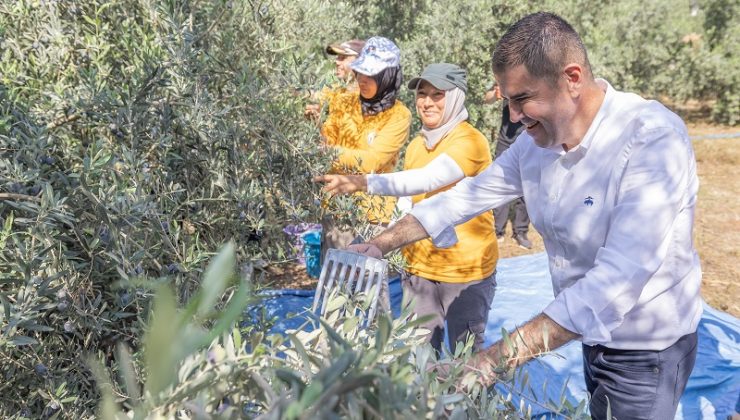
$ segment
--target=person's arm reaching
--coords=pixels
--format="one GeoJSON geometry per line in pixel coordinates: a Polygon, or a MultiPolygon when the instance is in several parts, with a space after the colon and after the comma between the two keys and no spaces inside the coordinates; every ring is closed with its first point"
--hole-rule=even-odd
{"type": "Polygon", "coordinates": [[[416,239],[406,242],[402,239],[397,243],[399,247],[423,238],[430,236],[437,247],[444,248],[454,245],[457,241],[454,226],[465,222],[481,213],[518,197],[522,196],[521,175],[519,171],[519,155],[522,149],[529,146],[524,142],[517,142],[496,161],[475,177],[467,177],[460,181],[451,189],[417,203],[409,215],[400,220],[403,221],[411,216],[422,232],[422,236],[408,236],[416,239]]]}
{"type": "Polygon", "coordinates": [[[368,193],[377,195],[410,196],[433,191],[454,183],[464,178],[465,174],[459,164],[446,153],[443,153],[422,168],[387,174],[367,175],[367,189],[368,193]]]}
{"type": "Polygon", "coordinates": [[[486,386],[492,385],[496,378],[495,369],[503,365],[508,368],[514,368],[523,364],[530,360],[557,348],[577,338],[578,335],[564,328],[545,314],[541,313],[523,325],[516,328],[508,334],[508,340],[500,340],[488,348],[477,353],[469,360],[466,366],[466,370],[477,373],[482,383],[486,386]]]}
{"type": "Polygon", "coordinates": [[[344,194],[359,191],[365,191],[374,195],[395,196],[399,197],[410,196],[427,192],[433,191],[456,182],[463,178],[465,174],[459,165],[448,155],[443,153],[422,168],[386,174],[352,175],[328,175],[318,176],[313,179],[314,182],[322,182],[326,184],[324,190],[332,194],[344,194]]]}
{"type": "Polygon", "coordinates": [[[350,245],[347,249],[351,251],[379,258],[396,249],[428,237],[429,236],[413,215],[406,215],[393,225],[374,238],[365,243],[350,245]]]}
{"type": "Polygon", "coordinates": [[[461,224],[482,213],[519,197],[523,195],[518,159],[519,149],[526,146],[516,144],[479,174],[474,177],[467,177],[460,181],[452,188],[420,202],[413,208],[411,212],[428,233],[436,247],[445,248],[453,245],[458,241],[453,226],[461,224]]]}

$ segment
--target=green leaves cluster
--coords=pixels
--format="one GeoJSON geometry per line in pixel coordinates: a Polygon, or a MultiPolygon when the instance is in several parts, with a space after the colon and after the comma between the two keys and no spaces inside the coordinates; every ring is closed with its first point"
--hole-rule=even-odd
{"type": "MultiPolygon", "coordinates": [[[[425,343],[425,330],[417,328],[424,321],[412,316],[408,306],[396,320],[384,315],[364,328],[358,310],[366,310],[372,300],[365,295],[335,295],[329,303],[326,318],[310,318],[303,327],[283,335],[265,335],[256,324],[230,329],[238,317],[238,311],[199,312],[199,308],[209,308],[226,289],[225,279],[233,278],[234,248],[228,245],[210,265],[200,290],[186,307],[178,308],[169,288],[160,288],[157,293],[148,331],[144,340],[144,375],[137,372],[126,349],[118,348],[116,375],[120,380],[110,380],[98,360],[91,360],[102,395],[99,414],[102,419],[147,418],[206,418],[221,419],[242,418],[281,419],[348,418],[352,419],[461,418],[484,419],[529,416],[533,404],[522,397],[527,378],[520,378],[521,388],[511,386],[512,377],[501,376],[504,392],[483,389],[469,381],[471,392],[458,391],[464,361],[471,355],[472,341],[458,351],[458,361],[442,379],[431,366],[436,362],[431,346],[425,343]],[[208,318],[216,326],[208,331],[202,327],[208,318]]],[[[562,396],[561,402],[549,401],[539,406],[573,418],[584,418],[583,406],[571,407],[562,396]]],[[[242,276],[239,289],[225,297],[227,308],[241,307],[249,303],[243,291],[249,283],[250,275],[242,276]]]]}
{"type": "Polygon", "coordinates": [[[122,341],[138,355],[155,283],[171,285],[176,302],[188,302],[198,286],[207,259],[228,239],[238,244],[238,261],[287,259],[282,227],[289,222],[318,220],[317,189],[307,181],[330,160],[319,148],[317,127],[302,118],[306,87],[322,83],[325,63],[306,47],[306,39],[321,28],[316,14],[327,12],[328,2],[276,5],[255,2],[65,1],[18,1],[0,3],[0,219],[4,227],[0,255],[0,371],[7,380],[0,384],[0,416],[91,415],[98,394],[87,368],[78,361],[81,354],[97,352],[109,361],[122,341]]]}
{"type": "Polygon", "coordinates": [[[245,306],[257,302],[251,291],[253,273],[251,269],[237,279],[235,272],[235,247],[230,242],[212,261],[205,273],[200,287],[184,308],[180,308],[171,287],[162,285],[157,289],[152,312],[143,341],[143,364],[147,376],[137,374],[137,370],[127,347],[119,344],[116,360],[122,384],[111,381],[101,361],[92,356],[88,358],[102,393],[99,415],[104,418],[116,418],[122,402],[137,419],[166,412],[175,413],[196,398],[196,394],[203,393],[196,399],[215,398],[217,403],[228,395],[219,386],[224,377],[242,375],[232,369],[221,369],[216,367],[225,357],[234,358],[238,352],[243,352],[241,338],[238,330],[233,330],[234,324],[240,317],[245,306]],[[222,311],[217,309],[222,299],[224,303],[222,311]],[[236,278],[238,288],[231,287],[236,278]]]}
{"type": "Polygon", "coordinates": [[[667,99],[671,104],[680,105],[689,100],[699,101],[709,106],[711,119],[719,123],[736,125],[740,114],[740,93],[737,88],[740,75],[737,45],[740,41],[740,28],[730,22],[740,16],[740,4],[735,0],[716,0],[697,2],[698,7],[693,15],[689,2],[677,4],[671,1],[655,1],[647,3],[635,0],[619,1],[581,1],[543,0],[531,2],[506,2],[487,0],[460,3],[449,0],[409,2],[408,9],[395,7],[380,8],[388,2],[379,1],[370,9],[384,17],[370,21],[379,23],[380,33],[394,33],[401,49],[405,75],[417,75],[428,63],[443,61],[460,64],[469,71],[469,80],[466,104],[475,125],[485,133],[498,126],[501,117],[496,108],[482,104],[483,95],[493,82],[490,66],[491,53],[496,42],[509,25],[525,15],[537,11],[549,11],[561,15],[573,25],[584,41],[596,76],[606,78],[618,89],[636,92],[649,97],[667,99]],[[415,12],[406,14],[407,9],[415,12]]]}
{"type": "MultiPolygon", "coordinates": [[[[288,259],[282,227],[289,223],[318,221],[325,212],[357,225],[356,205],[349,199],[335,200],[327,207],[308,178],[325,171],[330,157],[320,146],[318,128],[301,115],[310,94],[331,83],[331,61],[321,54],[324,45],[338,40],[383,35],[394,38],[401,48],[405,75],[414,75],[432,61],[461,63],[471,73],[468,106],[473,122],[486,133],[498,124],[497,107],[481,105],[483,92],[492,83],[489,64],[492,47],[509,24],[534,9],[552,10],[568,18],[582,34],[597,73],[619,88],[680,101],[691,98],[710,104],[714,120],[736,125],[739,107],[737,0],[702,1],[696,15],[670,2],[604,1],[600,2],[543,0],[528,4],[487,0],[468,2],[417,0],[407,2],[342,0],[267,1],[121,0],[13,0],[0,3],[0,332],[0,417],[92,417],[100,394],[86,365],[79,362],[80,354],[93,354],[109,372],[129,360],[137,373],[148,362],[142,349],[151,307],[187,307],[199,292],[206,262],[225,242],[234,241],[237,266],[288,259]],[[173,293],[154,302],[152,290],[167,286],[173,293]],[[131,350],[130,356],[116,357],[119,342],[131,350]]],[[[202,316],[210,306],[195,310],[202,316]]],[[[411,105],[409,92],[401,98],[411,105]]]]}
{"type": "Polygon", "coordinates": [[[729,17],[740,15],[740,4],[735,0],[713,0],[705,2],[697,2],[693,12],[690,4],[661,1],[646,3],[634,1],[607,2],[601,7],[590,7],[591,2],[570,2],[563,8],[560,1],[550,2],[553,10],[558,11],[562,7],[562,12],[580,32],[588,49],[596,75],[607,78],[615,87],[668,101],[675,106],[689,100],[704,102],[710,109],[710,117],[716,122],[733,125],[737,124],[740,110],[740,93],[737,88],[740,73],[736,70],[740,63],[735,45],[740,41],[740,29],[728,21],[729,17]]]}

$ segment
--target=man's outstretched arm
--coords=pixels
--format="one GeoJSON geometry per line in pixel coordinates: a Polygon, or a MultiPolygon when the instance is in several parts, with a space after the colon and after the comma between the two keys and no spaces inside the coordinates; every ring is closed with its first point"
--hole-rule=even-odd
{"type": "Polygon", "coordinates": [[[508,336],[509,340],[500,340],[488,348],[476,354],[468,363],[468,369],[480,373],[482,382],[488,386],[492,385],[495,381],[496,376],[493,370],[503,362],[507,368],[513,368],[523,364],[532,359],[557,348],[577,338],[578,335],[562,327],[545,314],[541,313],[528,322],[510,332],[508,336]]]}
{"type": "Polygon", "coordinates": [[[423,227],[413,215],[408,214],[402,218],[392,226],[377,236],[371,239],[364,244],[351,245],[348,249],[365,254],[371,255],[371,252],[368,252],[368,248],[375,247],[380,251],[381,255],[373,255],[379,258],[396,249],[428,237],[429,236],[423,227]]]}

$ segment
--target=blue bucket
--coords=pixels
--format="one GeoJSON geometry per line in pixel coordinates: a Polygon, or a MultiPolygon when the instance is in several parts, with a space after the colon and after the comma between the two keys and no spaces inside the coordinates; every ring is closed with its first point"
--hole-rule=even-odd
{"type": "Polygon", "coordinates": [[[304,243],[304,248],[303,250],[305,259],[305,263],[307,272],[310,277],[317,278],[320,276],[321,268],[321,231],[312,230],[314,231],[309,231],[301,235],[304,243]]]}

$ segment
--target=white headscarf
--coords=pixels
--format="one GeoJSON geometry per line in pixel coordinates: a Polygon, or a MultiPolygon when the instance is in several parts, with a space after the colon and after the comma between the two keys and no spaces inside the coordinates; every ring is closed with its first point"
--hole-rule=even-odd
{"type": "MultiPolygon", "coordinates": [[[[460,123],[468,119],[468,113],[464,105],[465,99],[465,92],[455,86],[450,90],[445,91],[445,106],[440,126],[436,128],[432,129],[422,126],[421,133],[424,138],[425,144],[427,149],[431,150],[454,128],[460,123]]],[[[421,113],[417,106],[417,113],[421,113]]]]}

